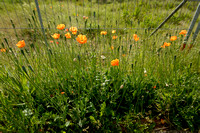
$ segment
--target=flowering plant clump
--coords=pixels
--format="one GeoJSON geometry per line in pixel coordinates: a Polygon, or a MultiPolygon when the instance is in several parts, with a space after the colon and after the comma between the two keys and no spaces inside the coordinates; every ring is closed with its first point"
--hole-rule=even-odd
{"type": "Polygon", "coordinates": [[[26,41],[22,40],[20,41],[15,45],[19,48],[21,48],[25,47],[25,42],[26,41]]]}
{"type": "MultiPolygon", "coordinates": [[[[26,0],[22,3],[25,10],[16,10],[12,9],[8,12],[2,11],[2,18],[5,25],[0,26],[0,120],[0,132],[16,132],[25,133],[31,131],[42,133],[47,132],[116,132],[153,132],[161,129],[165,130],[178,129],[186,131],[197,132],[200,130],[200,89],[199,85],[200,77],[200,51],[199,38],[193,39],[183,38],[187,34],[187,30],[174,30],[186,26],[186,22],[190,21],[189,13],[184,12],[185,18],[182,20],[176,18],[165,27],[170,27],[150,37],[157,23],[169,8],[179,3],[161,2],[162,6],[157,5],[159,0],[144,0],[135,4],[134,0],[96,0],[68,0],[57,0],[50,2],[52,0],[36,0],[41,7],[41,15],[48,20],[43,23],[45,28],[42,32],[34,7],[29,8],[31,12],[26,12],[28,18],[20,19],[19,23],[15,11],[19,12],[20,18],[24,18],[22,15],[29,7],[26,6],[26,0]],[[19,29],[14,27],[27,27],[29,29],[19,29]],[[152,15],[156,10],[160,15],[152,15]],[[9,27],[13,27],[11,31],[3,26],[9,27]],[[134,13],[128,12],[132,10],[134,3],[134,13]],[[10,20],[9,16],[12,18],[11,23],[6,23],[10,20]],[[120,12],[122,7],[124,12],[120,12]]],[[[6,7],[12,7],[13,2],[6,2],[11,0],[4,1],[6,7]]],[[[18,2],[14,2],[17,9],[21,6],[18,2]]],[[[193,5],[190,8],[184,7],[184,11],[190,11],[193,5]]]]}

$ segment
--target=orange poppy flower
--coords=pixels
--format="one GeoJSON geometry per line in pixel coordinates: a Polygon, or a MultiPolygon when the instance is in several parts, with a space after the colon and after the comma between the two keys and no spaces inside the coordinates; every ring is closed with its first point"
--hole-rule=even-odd
{"type": "Polygon", "coordinates": [[[56,44],[59,44],[59,42],[56,42],[56,44]]]}
{"type": "Polygon", "coordinates": [[[155,89],[156,87],[157,86],[152,87],[155,89]]]}
{"type": "Polygon", "coordinates": [[[133,34],[133,37],[135,41],[138,41],[139,39],[140,38],[136,35],[138,34],[133,34]]]}
{"type": "Polygon", "coordinates": [[[22,40],[20,41],[15,45],[19,48],[23,48],[25,46],[25,42],[26,41],[22,40]]]}
{"type": "Polygon", "coordinates": [[[0,50],[2,52],[6,52],[6,47],[5,49],[3,48],[1,49],[0,50]]]}
{"type": "Polygon", "coordinates": [[[57,29],[62,30],[66,27],[65,26],[64,24],[59,24],[58,26],[57,24],[57,29]]]}
{"type": "Polygon", "coordinates": [[[88,17],[84,16],[83,15],[83,19],[88,19],[88,17]]]}
{"type": "Polygon", "coordinates": [[[52,8],[52,6],[49,7],[52,8]]]}
{"type": "Polygon", "coordinates": [[[81,44],[83,44],[87,42],[87,37],[84,35],[80,35],[82,34],[78,35],[79,36],[75,39],[81,44]]]}
{"type": "Polygon", "coordinates": [[[116,30],[112,30],[113,35],[115,32],[116,34],[116,30]]]}
{"type": "Polygon", "coordinates": [[[147,74],[144,75],[147,76],[147,74]]]}
{"type": "Polygon", "coordinates": [[[127,55],[123,54],[121,55],[124,57],[127,55]]]}
{"type": "Polygon", "coordinates": [[[169,43],[165,42],[164,45],[165,46],[167,47],[171,45],[171,43],[169,43]]]}
{"type": "Polygon", "coordinates": [[[65,34],[65,37],[69,39],[71,38],[71,34],[69,32],[65,34]]]}
{"type": "Polygon", "coordinates": [[[165,45],[160,46],[163,48],[165,48],[165,45]]]}
{"type": "Polygon", "coordinates": [[[100,35],[101,34],[102,35],[106,35],[108,33],[105,31],[101,31],[100,35]]]}
{"type": "Polygon", "coordinates": [[[182,31],[178,34],[182,35],[186,35],[187,33],[187,31],[185,30],[180,30],[182,31]]]}
{"type": "Polygon", "coordinates": [[[52,39],[50,42],[51,43],[53,43],[52,39]]]}
{"type": "Polygon", "coordinates": [[[1,48],[0,51],[2,52],[6,52],[6,48],[1,48]]]}
{"type": "Polygon", "coordinates": [[[65,92],[61,92],[62,96],[65,92]]]}
{"type": "Polygon", "coordinates": [[[70,29],[69,30],[73,33],[71,34],[76,34],[78,30],[77,27],[70,27],[70,29]]]}
{"type": "Polygon", "coordinates": [[[161,47],[163,48],[168,47],[172,44],[170,43],[164,42],[164,43],[161,47]]]}
{"type": "Polygon", "coordinates": [[[117,39],[118,36],[113,36],[112,38],[113,40],[117,39]]]}
{"type": "Polygon", "coordinates": [[[133,38],[137,38],[137,34],[133,34],[133,38]]]}
{"type": "Polygon", "coordinates": [[[170,41],[173,41],[177,40],[177,36],[171,36],[170,41]]]}
{"type": "Polygon", "coordinates": [[[76,35],[78,33],[76,32],[72,32],[73,35],[76,35]]]}
{"type": "Polygon", "coordinates": [[[60,34],[55,33],[55,34],[51,36],[55,39],[59,39],[60,35],[60,34]]]}
{"type": "Polygon", "coordinates": [[[111,46],[112,51],[114,48],[114,46],[111,46]]]}
{"type": "Polygon", "coordinates": [[[64,30],[68,32],[69,30],[68,29],[64,30]]]}
{"type": "Polygon", "coordinates": [[[139,39],[139,37],[134,38],[135,41],[138,41],[139,39]]]}
{"type": "Polygon", "coordinates": [[[112,60],[111,63],[112,66],[119,66],[119,59],[114,59],[116,60],[112,60]]]}
{"type": "Polygon", "coordinates": [[[161,119],[161,123],[164,124],[165,124],[165,120],[163,119],[161,119]]]}

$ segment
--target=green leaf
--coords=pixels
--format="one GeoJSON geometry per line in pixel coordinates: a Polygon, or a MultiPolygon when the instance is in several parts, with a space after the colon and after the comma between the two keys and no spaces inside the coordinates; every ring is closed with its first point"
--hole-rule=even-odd
{"type": "Polygon", "coordinates": [[[102,117],[105,111],[106,107],[106,103],[104,101],[101,106],[101,107],[100,111],[101,109],[100,116],[101,117],[102,117]]]}
{"type": "Polygon", "coordinates": [[[66,128],[67,127],[70,125],[70,121],[67,121],[65,124],[66,128]]]}
{"type": "Polygon", "coordinates": [[[82,122],[80,118],[78,125],[81,127],[82,127],[82,122]]]}

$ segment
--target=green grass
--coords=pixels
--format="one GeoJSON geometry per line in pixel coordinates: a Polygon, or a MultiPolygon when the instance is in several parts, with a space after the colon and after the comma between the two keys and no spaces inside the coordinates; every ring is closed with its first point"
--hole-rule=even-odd
{"type": "Polygon", "coordinates": [[[66,1],[45,1],[45,6],[42,0],[39,0],[40,7],[42,14],[48,46],[46,46],[44,37],[40,29],[40,25],[33,1],[29,5],[28,1],[23,3],[17,0],[13,7],[12,1],[5,1],[6,6],[9,11],[9,18],[2,1],[0,6],[1,22],[1,27],[15,27],[14,29],[0,29],[1,48],[6,48],[6,52],[0,52],[0,131],[5,132],[119,132],[152,132],[153,130],[164,126],[173,129],[190,131],[194,132],[199,130],[200,120],[200,79],[199,75],[200,71],[200,65],[199,36],[191,49],[180,50],[183,40],[183,36],[179,35],[180,29],[186,29],[188,26],[194,12],[195,2],[186,4],[182,10],[169,20],[162,30],[158,31],[154,36],[148,37],[153,30],[150,28],[155,28],[180,1],[172,2],[168,1],[164,2],[156,0],[150,2],[146,0],[140,1],[125,1],[121,2],[115,1],[107,1],[107,3],[92,1],[93,2],[83,1],[69,1],[69,7],[66,1]],[[77,35],[73,35],[71,39],[66,39],[64,35],[66,31],[61,31],[55,28],[59,24],[64,23],[67,28],[74,26],[78,27],[77,35]],[[75,40],[78,34],[82,34],[87,36],[87,43],[81,45],[75,40]],[[23,39],[26,41],[26,46],[20,49],[16,47],[16,43],[23,39]],[[119,59],[119,66],[111,66],[111,61],[115,59],[119,59]],[[60,32],[61,36],[57,41],[50,36],[60,32]],[[137,34],[141,40],[136,42],[133,38],[133,34],[137,34]],[[164,42],[168,42],[172,45],[165,48],[161,48],[164,42]],[[171,36],[178,36],[177,40],[173,42],[169,41],[171,36]],[[104,36],[100,35],[101,30],[105,30],[109,33],[104,36]],[[113,35],[119,36],[116,40],[111,39],[113,35]],[[83,16],[89,16],[87,21],[83,20],[83,16]],[[17,29],[16,27],[26,27],[30,29],[17,29]],[[112,29],[116,29],[117,33],[111,34],[112,29]],[[16,14],[14,7],[18,9],[16,14]],[[160,122],[164,119],[164,125],[160,122]],[[114,47],[113,51],[110,46],[114,47]],[[10,17],[13,22],[11,24],[10,17]],[[53,39],[53,43],[49,42],[53,39]]]}

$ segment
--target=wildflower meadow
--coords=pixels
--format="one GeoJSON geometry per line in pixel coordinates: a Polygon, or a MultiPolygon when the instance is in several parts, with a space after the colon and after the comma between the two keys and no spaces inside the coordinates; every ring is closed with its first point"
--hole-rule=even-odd
{"type": "Polygon", "coordinates": [[[187,44],[183,46],[183,41],[187,33],[189,25],[198,2],[190,2],[185,5],[182,10],[173,16],[166,25],[152,36],[148,36],[181,1],[178,0],[99,0],[0,0],[0,72],[0,132],[4,133],[8,132],[27,133],[31,132],[54,133],[77,133],[82,132],[129,133],[158,132],[174,130],[184,132],[200,132],[200,39],[198,35],[196,41],[189,40],[187,44]]]}

